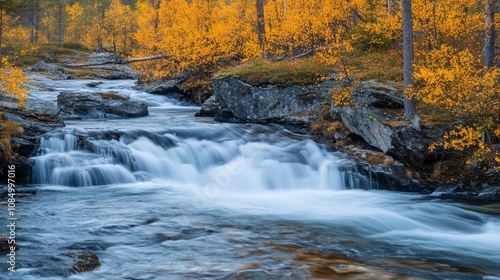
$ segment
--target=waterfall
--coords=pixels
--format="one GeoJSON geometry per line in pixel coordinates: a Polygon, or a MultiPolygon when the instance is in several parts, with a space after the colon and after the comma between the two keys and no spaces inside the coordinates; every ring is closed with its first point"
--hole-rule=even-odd
{"type": "MultiPolygon", "coordinates": [[[[194,130],[188,133],[182,129],[160,133],[155,133],[137,130],[103,131],[88,131],[73,129],[62,129],[40,137],[39,154],[32,158],[33,163],[32,182],[36,184],[51,184],[67,186],[89,186],[132,183],[155,178],[175,183],[211,186],[234,191],[289,189],[327,189],[340,190],[352,184],[353,171],[341,172],[339,166],[345,166],[348,160],[328,152],[311,140],[287,138],[276,142],[276,136],[266,137],[257,130],[248,130],[228,132],[225,128],[213,128],[209,131],[194,130]]],[[[358,175],[357,186],[364,186],[368,183],[358,175]]]]}

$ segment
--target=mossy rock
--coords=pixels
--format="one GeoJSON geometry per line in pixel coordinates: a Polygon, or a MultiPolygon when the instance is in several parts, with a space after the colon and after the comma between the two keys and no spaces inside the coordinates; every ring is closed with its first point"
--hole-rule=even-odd
{"type": "Polygon", "coordinates": [[[61,255],[66,256],[71,258],[75,260],[74,261],[72,265],[71,270],[75,272],[84,272],[93,270],[101,265],[101,263],[98,257],[94,254],[89,252],[82,251],[78,251],[76,252],[66,252],[61,255]]]}

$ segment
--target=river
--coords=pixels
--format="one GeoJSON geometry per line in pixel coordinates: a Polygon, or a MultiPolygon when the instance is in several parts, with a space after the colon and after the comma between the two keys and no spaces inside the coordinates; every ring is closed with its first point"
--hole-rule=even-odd
{"type": "MultiPolygon", "coordinates": [[[[49,81],[44,79],[33,82],[45,90],[31,91],[31,97],[55,102],[58,91],[66,90],[110,91],[148,102],[151,116],[133,119],[66,121],[67,126],[41,137],[39,153],[31,159],[34,165],[32,183],[22,188],[36,191],[35,195],[18,198],[16,238],[21,249],[16,254],[16,272],[7,273],[6,255],[1,258],[5,271],[0,274],[1,279],[350,279],[500,279],[500,204],[473,205],[421,195],[376,190],[356,169],[356,165],[347,157],[315,143],[307,136],[297,134],[277,125],[235,124],[215,123],[212,119],[192,117],[199,107],[184,105],[165,96],[153,95],[133,89],[134,81],[104,81],[95,88],[85,86],[90,80],[49,81]],[[80,251],[91,252],[98,256],[103,265],[91,271],[79,273],[70,270],[72,260],[63,254],[80,251]]],[[[1,211],[1,219],[6,220],[6,211],[1,211]]]]}

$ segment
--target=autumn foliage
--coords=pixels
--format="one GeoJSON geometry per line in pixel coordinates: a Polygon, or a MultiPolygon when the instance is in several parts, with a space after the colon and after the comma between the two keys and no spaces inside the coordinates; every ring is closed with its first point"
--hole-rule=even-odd
{"type": "MultiPolygon", "coordinates": [[[[35,0],[21,11],[4,8],[2,29],[4,44],[19,49],[19,54],[29,54],[37,51],[37,44],[72,42],[81,44],[92,50],[105,50],[132,57],[138,57],[162,54],[164,59],[137,63],[133,65],[144,81],[168,77],[190,77],[188,86],[209,88],[211,75],[221,68],[257,60],[254,69],[269,69],[268,65],[260,59],[272,61],[288,61],[298,57],[314,55],[316,61],[329,67],[334,66],[342,78],[391,77],[396,82],[400,82],[402,75],[394,75],[399,67],[387,69],[370,59],[363,60],[371,51],[384,54],[402,62],[402,22],[401,1],[391,0],[149,0],[104,0],[58,1],[35,0]],[[362,63],[376,65],[379,69],[374,70],[362,63]],[[366,74],[362,68],[371,69],[366,74]]],[[[480,61],[483,54],[485,27],[485,0],[413,0],[412,5],[415,54],[415,84],[410,93],[419,102],[419,106],[440,114],[446,112],[464,124],[449,134],[445,142],[436,144],[443,148],[471,151],[472,158],[481,158],[498,166],[500,158],[491,145],[499,141],[500,131],[498,123],[500,108],[498,95],[500,70],[496,68],[485,69],[480,61]]],[[[19,74],[7,65],[2,78],[7,79],[19,74]]],[[[19,85],[6,83],[3,88],[7,91],[23,96],[15,87],[19,85]]],[[[335,99],[344,99],[349,95],[343,94],[335,99]]],[[[314,78],[319,73],[311,73],[314,78]]]]}

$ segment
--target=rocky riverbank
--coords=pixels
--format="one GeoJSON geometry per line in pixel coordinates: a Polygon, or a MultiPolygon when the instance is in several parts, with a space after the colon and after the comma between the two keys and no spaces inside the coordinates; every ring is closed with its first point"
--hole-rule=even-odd
{"type": "Polygon", "coordinates": [[[197,116],[214,117],[216,121],[233,122],[277,123],[307,127],[309,133],[313,134],[316,141],[329,145],[333,149],[347,153],[357,160],[362,171],[371,178],[376,188],[403,191],[412,191],[424,193],[432,193],[437,196],[496,201],[500,200],[500,181],[497,175],[474,179],[455,176],[461,172],[470,171],[462,163],[461,154],[436,149],[431,152],[429,147],[434,143],[442,140],[445,133],[453,129],[456,124],[411,124],[402,117],[403,97],[401,91],[389,85],[372,80],[359,83],[351,92],[352,103],[347,106],[335,106],[331,98],[331,90],[343,91],[346,83],[338,80],[334,74],[329,79],[317,85],[309,85],[282,87],[270,84],[254,86],[244,82],[233,76],[214,77],[213,81],[214,95],[204,102],[197,116]]]}
{"type": "MultiPolygon", "coordinates": [[[[458,176],[466,168],[460,161],[460,154],[439,150],[429,151],[429,146],[443,138],[444,133],[454,128],[454,124],[428,125],[424,123],[418,125],[409,123],[402,118],[403,99],[401,91],[390,85],[371,80],[359,83],[350,93],[353,103],[348,106],[335,106],[331,96],[331,91],[344,91],[350,84],[333,73],[315,85],[293,85],[285,86],[268,83],[253,85],[231,75],[214,76],[212,81],[214,92],[203,104],[197,116],[214,117],[217,122],[233,122],[276,123],[302,129],[313,135],[315,140],[350,155],[357,160],[362,173],[371,178],[375,187],[384,189],[430,193],[445,197],[477,198],[487,200],[500,200],[499,176],[466,178],[458,176]]],[[[33,99],[28,100],[24,109],[19,108],[11,97],[2,96],[0,106],[4,112],[3,119],[20,123],[25,132],[22,136],[12,138],[14,152],[18,155],[14,161],[20,178],[27,178],[30,168],[27,159],[36,148],[39,136],[65,125],[61,119],[107,117],[134,117],[147,115],[147,106],[115,94],[104,95],[87,92],[67,92],[60,95],[57,107],[49,102],[33,99]]],[[[94,78],[107,79],[128,79],[138,77],[129,66],[110,65],[77,69],[64,67],[65,64],[54,64],[39,62],[27,71],[50,79],[94,78]]],[[[172,80],[161,80],[151,83],[139,83],[137,87],[152,93],[169,95],[187,102],[194,102],[188,98],[182,84],[187,78],[180,74],[172,80]]],[[[113,60],[115,55],[106,53],[88,55],[87,61],[101,63],[113,60]]],[[[89,83],[87,87],[97,87],[100,83],[89,83]]]]}
{"type": "MultiPolygon", "coordinates": [[[[37,148],[39,136],[58,128],[64,127],[63,119],[88,118],[124,118],[144,116],[148,115],[148,107],[145,103],[132,100],[127,96],[111,93],[103,94],[83,91],[81,92],[67,92],[59,94],[57,107],[54,102],[38,99],[37,94],[31,95],[22,108],[18,103],[17,99],[12,96],[3,94],[0,95],[0,116],[5,123],[9,122],[18,127],[19,133],[5,139],[10,139],[9,151],[0,151],[3,159],[0,164],[0,180],[5,180],[7,163],[15,165],[17,182],[20,183],[28,180],[31,168],[29,158],[37,148]]],[[[30,92],[43,93],[49,90],[34,81],[78,79],[134,79],[138,77],[131,67],[123,65],[111,65],[80,68],[71,68],[63,67],[67,61],[63,64],[39,62],[25,70],[28,80],[27,86],[30,92]]],[[[88,55],[87,60],[93,63],[99,63],[113,59],[114,55],[109,53],[95,53],[88,55]]],[[[99,83],[88,83],[89,88],[97,87],[99,83]]]]}
{"type": "MultiPolygon", "coordinates": [[[[22,127],[23,133],[10,139],[13,150],[13,154],[16,155],[10,162],[16,166],[16,179],[21,182],[27,179],[31,168],[28,158],[36,148],[38,144],[38,138],[42,135],[53,130],[65,126],[59,115],[59,109],[53,103],[35,99],[28,99],[25,104],[24,108],[19,106],[16,99],[10,96],[4,95],[0,95],[0,109],[3,114],[1,116],[4,121],[9,121],[17,123],[22,127]]],[[[0,180],[6,179],[6,170],[7,162],[3,160],[0,164],[0,180]]]]}

